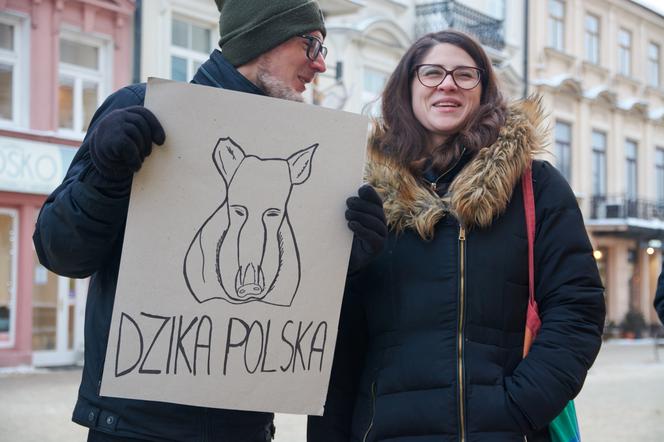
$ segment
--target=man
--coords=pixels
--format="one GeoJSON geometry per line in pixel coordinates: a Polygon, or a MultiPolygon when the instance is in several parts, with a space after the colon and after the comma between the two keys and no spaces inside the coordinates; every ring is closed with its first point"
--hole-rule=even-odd
{"type": "MultiPolygon", "coordinates": [[[[49,196],[40,213],[33,239],[40,262],[57,274],[78,278],[91,277],[87,301],[85,328],[85,362],[78,400],[73,413],[73,421],[89,428],[88,441],[165,441],[267,442],[274,437],[273,414],[204,408],[157,402],[101,397],[99,392],[116,287],[132,177],[152,150],[152,143],[163,144],[166,135],[157,118],[144,106],[145,83],[125,87],[109,97],[95,113],[88,132],[72,163],[63,183],[49,196]]],[[[216,0],[220,15],[220,50],[215,50],[195,74],[192,83],[255,94],[302,101],[302,93],[318,72],[324,72],[326,49],[322,44],[326,32],[321,11],[316,0],[216,0]]],[[[155,227],[159,228],[159,220],[155,218],[155,227]]]]}
{"type": "Polygon", "coordinates": [[[659,276],[654,301],[654,307],[656,311],[661,322],[664,324],[664,263],[663,265],[663,269],[659,276]]]}

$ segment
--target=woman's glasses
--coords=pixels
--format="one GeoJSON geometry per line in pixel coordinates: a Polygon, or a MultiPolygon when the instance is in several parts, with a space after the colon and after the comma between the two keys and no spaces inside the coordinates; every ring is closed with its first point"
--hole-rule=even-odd
{"type": "Polygon", "coordinates": [[[459,66],[452,70],[448,70],[439,65],[433,64],[421,64],[414,67],[418,79],[423,86],[431,88],[437,87],[444,82],[448,75],[451,75],[454,83],[458,87],[465,90],[469,90],[474,88],[479,84],[483,70],[481,68],[465,66],[459,66]]]}

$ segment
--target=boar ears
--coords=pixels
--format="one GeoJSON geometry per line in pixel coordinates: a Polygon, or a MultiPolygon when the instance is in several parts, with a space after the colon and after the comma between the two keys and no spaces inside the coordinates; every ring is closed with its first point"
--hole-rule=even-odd
{"type": "Polygon", "coordinates": [[[309,178],[311,171],[311,161],[316,150],[319,144],[317,143],[313,145],[292,154],[287,160],[289,167],[291,179],[291,183],[294,185],[300,184],[304,182],[309,178]]]}
{"type": "Polygon", "coordinates": [[[213,152],[213,161],[219,172],[228,183],[231,180],[235,172],[240,164],[246,156],[246,155],[240,146],[233,141],[229,136],[225,138],[220,138],[213,152]]]}

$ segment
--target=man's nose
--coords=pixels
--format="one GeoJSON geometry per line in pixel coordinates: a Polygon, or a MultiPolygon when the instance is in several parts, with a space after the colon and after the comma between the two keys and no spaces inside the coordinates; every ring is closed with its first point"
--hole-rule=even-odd
{"type": "Polygon", "coordinates": [[[323,57],[323,56],[321,52],[315,60],[311,62],[312,67],[316,72],[321,73],[325,72],[326,70],[326,63],[324,58],[323,57]]]}

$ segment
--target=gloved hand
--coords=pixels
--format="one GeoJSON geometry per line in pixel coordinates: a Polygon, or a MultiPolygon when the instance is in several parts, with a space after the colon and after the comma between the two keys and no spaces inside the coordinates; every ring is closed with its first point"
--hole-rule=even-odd
{"type": "Polygon", "coordinates": [[[344,215],[348,221],[348,226],[354,233],[348,271],[349,275],[355,273],[364,267],[383,250],[388,234],[388,229],[381,198],[372,186],[365,184],[359,188],[358,195],[347,199],[347,209],[344,215]]]}
{"type": "Polygon", "coordinates": [[[137,105],[112,111],[101,120],[91,136],[89,150],[92,162],[101,176],[111,180],[120,180],[128,178],[135,172],[139,170],[145,158],[152,152],[152,142],[161,145],[165,140],[165,132],[154,114],[143,106],[137,105]]]}

